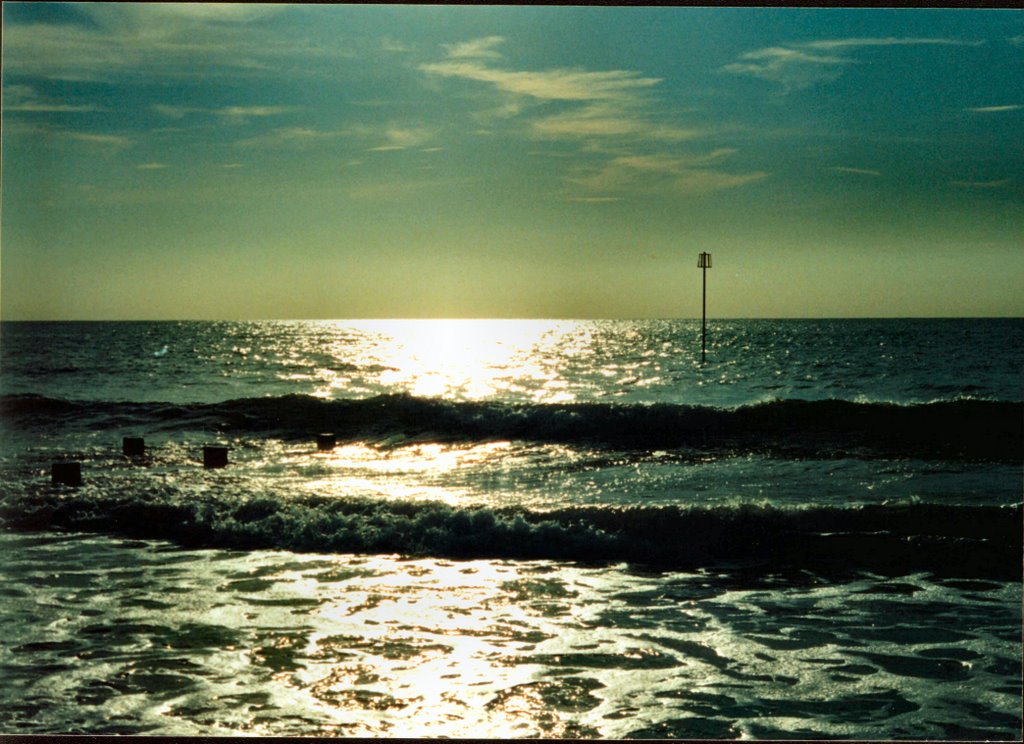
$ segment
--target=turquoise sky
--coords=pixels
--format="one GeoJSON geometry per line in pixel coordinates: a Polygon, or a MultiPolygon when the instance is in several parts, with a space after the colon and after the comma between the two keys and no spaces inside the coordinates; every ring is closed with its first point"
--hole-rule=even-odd
{"type": "Polygon", "coordinates": [[[6,319],[470,317],[699,317],[699,251],[709,251],[708,312],[711,317],[1024,315],[1024,12],[1008,10],[277,5],[4,3],[0,313],[6,319]]]}

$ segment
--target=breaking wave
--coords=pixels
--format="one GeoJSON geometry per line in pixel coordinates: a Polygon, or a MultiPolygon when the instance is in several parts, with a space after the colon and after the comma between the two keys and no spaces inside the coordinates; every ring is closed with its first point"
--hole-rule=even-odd
{"type": "Polygon", "coordinates": [[[238,399],[206,404],[76,401],[32,395],[10,395],[0,398],[0,422],[21,429],[60,427],[66,430],[124,427],[145,428],[159,431],[201,430],[242,435],[299,439],[330,430],[342,441],[416,440],[437,442],[512,440],[610,447],[620,449],[689,448],[726,452],[752,452],[789,457],[841,457],[904,456],[1019,462],[1024,452],[1024,403],[960,398],[919,404],[870,403],[839,400],[775,400],[734,408],[660,404],[506,404],[491,402],[456,402],[397,394],[354,400],[328,400],[302,395],[238,399]]]}
{"type": "Polygon", "coordinates": [[[575,507],[542,512],[523,508],[459,507],[436,502],[389,501],[312,496],[283,500],[271,494],[245,494],[213,489],[186,491],[169,484],[149,483],[145,489],[65,489],[36,484],[18,489],[0,485],[0,521],[6,529],[104,532],[140,539],[168,539],[187,546],[239,549],[282,549],[300,552],[382,553],[455,558],[552,559],[588,562],[628,562],[661,568],[688,569],[720,565],[760,567],[765,570],[807,569],[820,573],[868,570],[893,576],[927,570],[940,575],[1021,580],[1021,505],[960,507],[922,504],[787,509],[763,505],[704,507],[667,506],[575,507]]]}

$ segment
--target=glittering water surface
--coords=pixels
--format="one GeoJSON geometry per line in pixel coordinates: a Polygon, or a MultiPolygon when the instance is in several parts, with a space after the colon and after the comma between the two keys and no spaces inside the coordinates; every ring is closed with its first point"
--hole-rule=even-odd
{"type": "Polygon", "coordinates": [[[1019,590],[1005,583],[904,576],[897,580],[868,576],[837,584],[806,575],[743,577],[715,571],[648,574],[617,566],[588,567],[540,561],[444,560],[178,549],[163,543],[119,542],[108,538],[4,536],[5,637],[2,658],[5,686],[20,688],[1,713],[5,730],[38,730],[42,711],[50,728],[68,732],[318,734],[413,736],[586,736],[629,737],[937,736],[998,738],[1020,724],[1013,712],[1021,687],[1009,677],[1019,669],[1019,590]]]}
{"type": "Polygon", "coordinates": [[[730,321],[710,323],[708,364],[699,364],[699,324],[688,321],[340,321],[336,322],[0,324],[0,731],[7,733],[97,733],[507,737],[862,738],[1017,739],[1021,734],[1021,506],[1023,321],[730,321]],[[51,485],[50,464],[72,459],[82,465],[81,487],[51,485]],[[228,468],[203,469],[202,446],[228,445],[228,468]],[[144,456],[122,454],[123,436],[145,437],[144,456]],[[318,451],[314,435],[329,430],[336,447],[318,451]]]}
{"type": "Polygon", "coordinates": [[[44,392],[66,398],[200,402],[252,396],[295,394],[354,399],[393,392],[458,400],[488,399],[523,402],[613,401],[738,405],[776,398],[833,398],[916,403],[959,395],[1019,400],[1022,392],[1019,376],[1024,340],[1024,323],[1015,319],[972,320],[720,321],[708,323],[708,364],[700,364],[700,323],[695,321],[443,320],[79,323],[6,323],[3,327],[3,393],[44,392]]]}

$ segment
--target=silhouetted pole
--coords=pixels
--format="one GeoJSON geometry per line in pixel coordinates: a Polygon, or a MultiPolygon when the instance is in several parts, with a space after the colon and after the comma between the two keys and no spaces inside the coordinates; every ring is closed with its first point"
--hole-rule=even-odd
{"type": "Polygon", "coordinates": [[[702,364],[706,361],[706,270],[711,267],[711,254],[703,251],[699,254],[698,268],[702,268],[703,282],[702,311],[702,364]]]}

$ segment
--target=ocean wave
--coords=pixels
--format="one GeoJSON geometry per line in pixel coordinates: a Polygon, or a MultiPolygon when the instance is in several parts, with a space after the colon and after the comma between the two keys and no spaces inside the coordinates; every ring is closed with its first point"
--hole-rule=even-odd
{"type": "Polygon", "coordinates": [[[1021,580],[1021,505],[957,507],[925,504],[790,508],[755,505],[707,507],[656,506],[572,507],[543,512],[521,508],[459,507],[437,502],[343,499],[319,496],[283,500],[270,493],[253,494],[211,489],[197,491],[152,483],[140,490],[86,488],[74,490],[37,485],[17,487],[0,486],[0,519],[6,529],[102,532],[140,539],[166,539],[192,547],[293,550],[299,552],[375,553],[455,558],[550,559],[590,562],[627,562],[665,569],[690,569],[715,566],[745,566],[770,571],[798,568],[818,573],[865,571],[895,576],[926,570],[940,575],[1021,580]]]}
{"type": "Polygon", "coordinates": [[[839,400],[772,400],[735,408],[658,404],[513,404],[490,402],[459,402],[402,395],[386,395],[363,399],[330,400],[300,395],[238,399],[206,404],[186,404],[66,400],[35,395],[8,395],[0,398],[0,423],[22,430],[57,427],[69,431],[117,427],[161,431],[203,431],[298,440],[329,430],[341,441],[415,441],[460,442],[511,440],[626,449],[693,449],[724,453],[755,453],[786,457],[886,457],[897,456],[1019,462],[1024,453],[1024,403],[963,398],[907,405],[839,400]]]}

